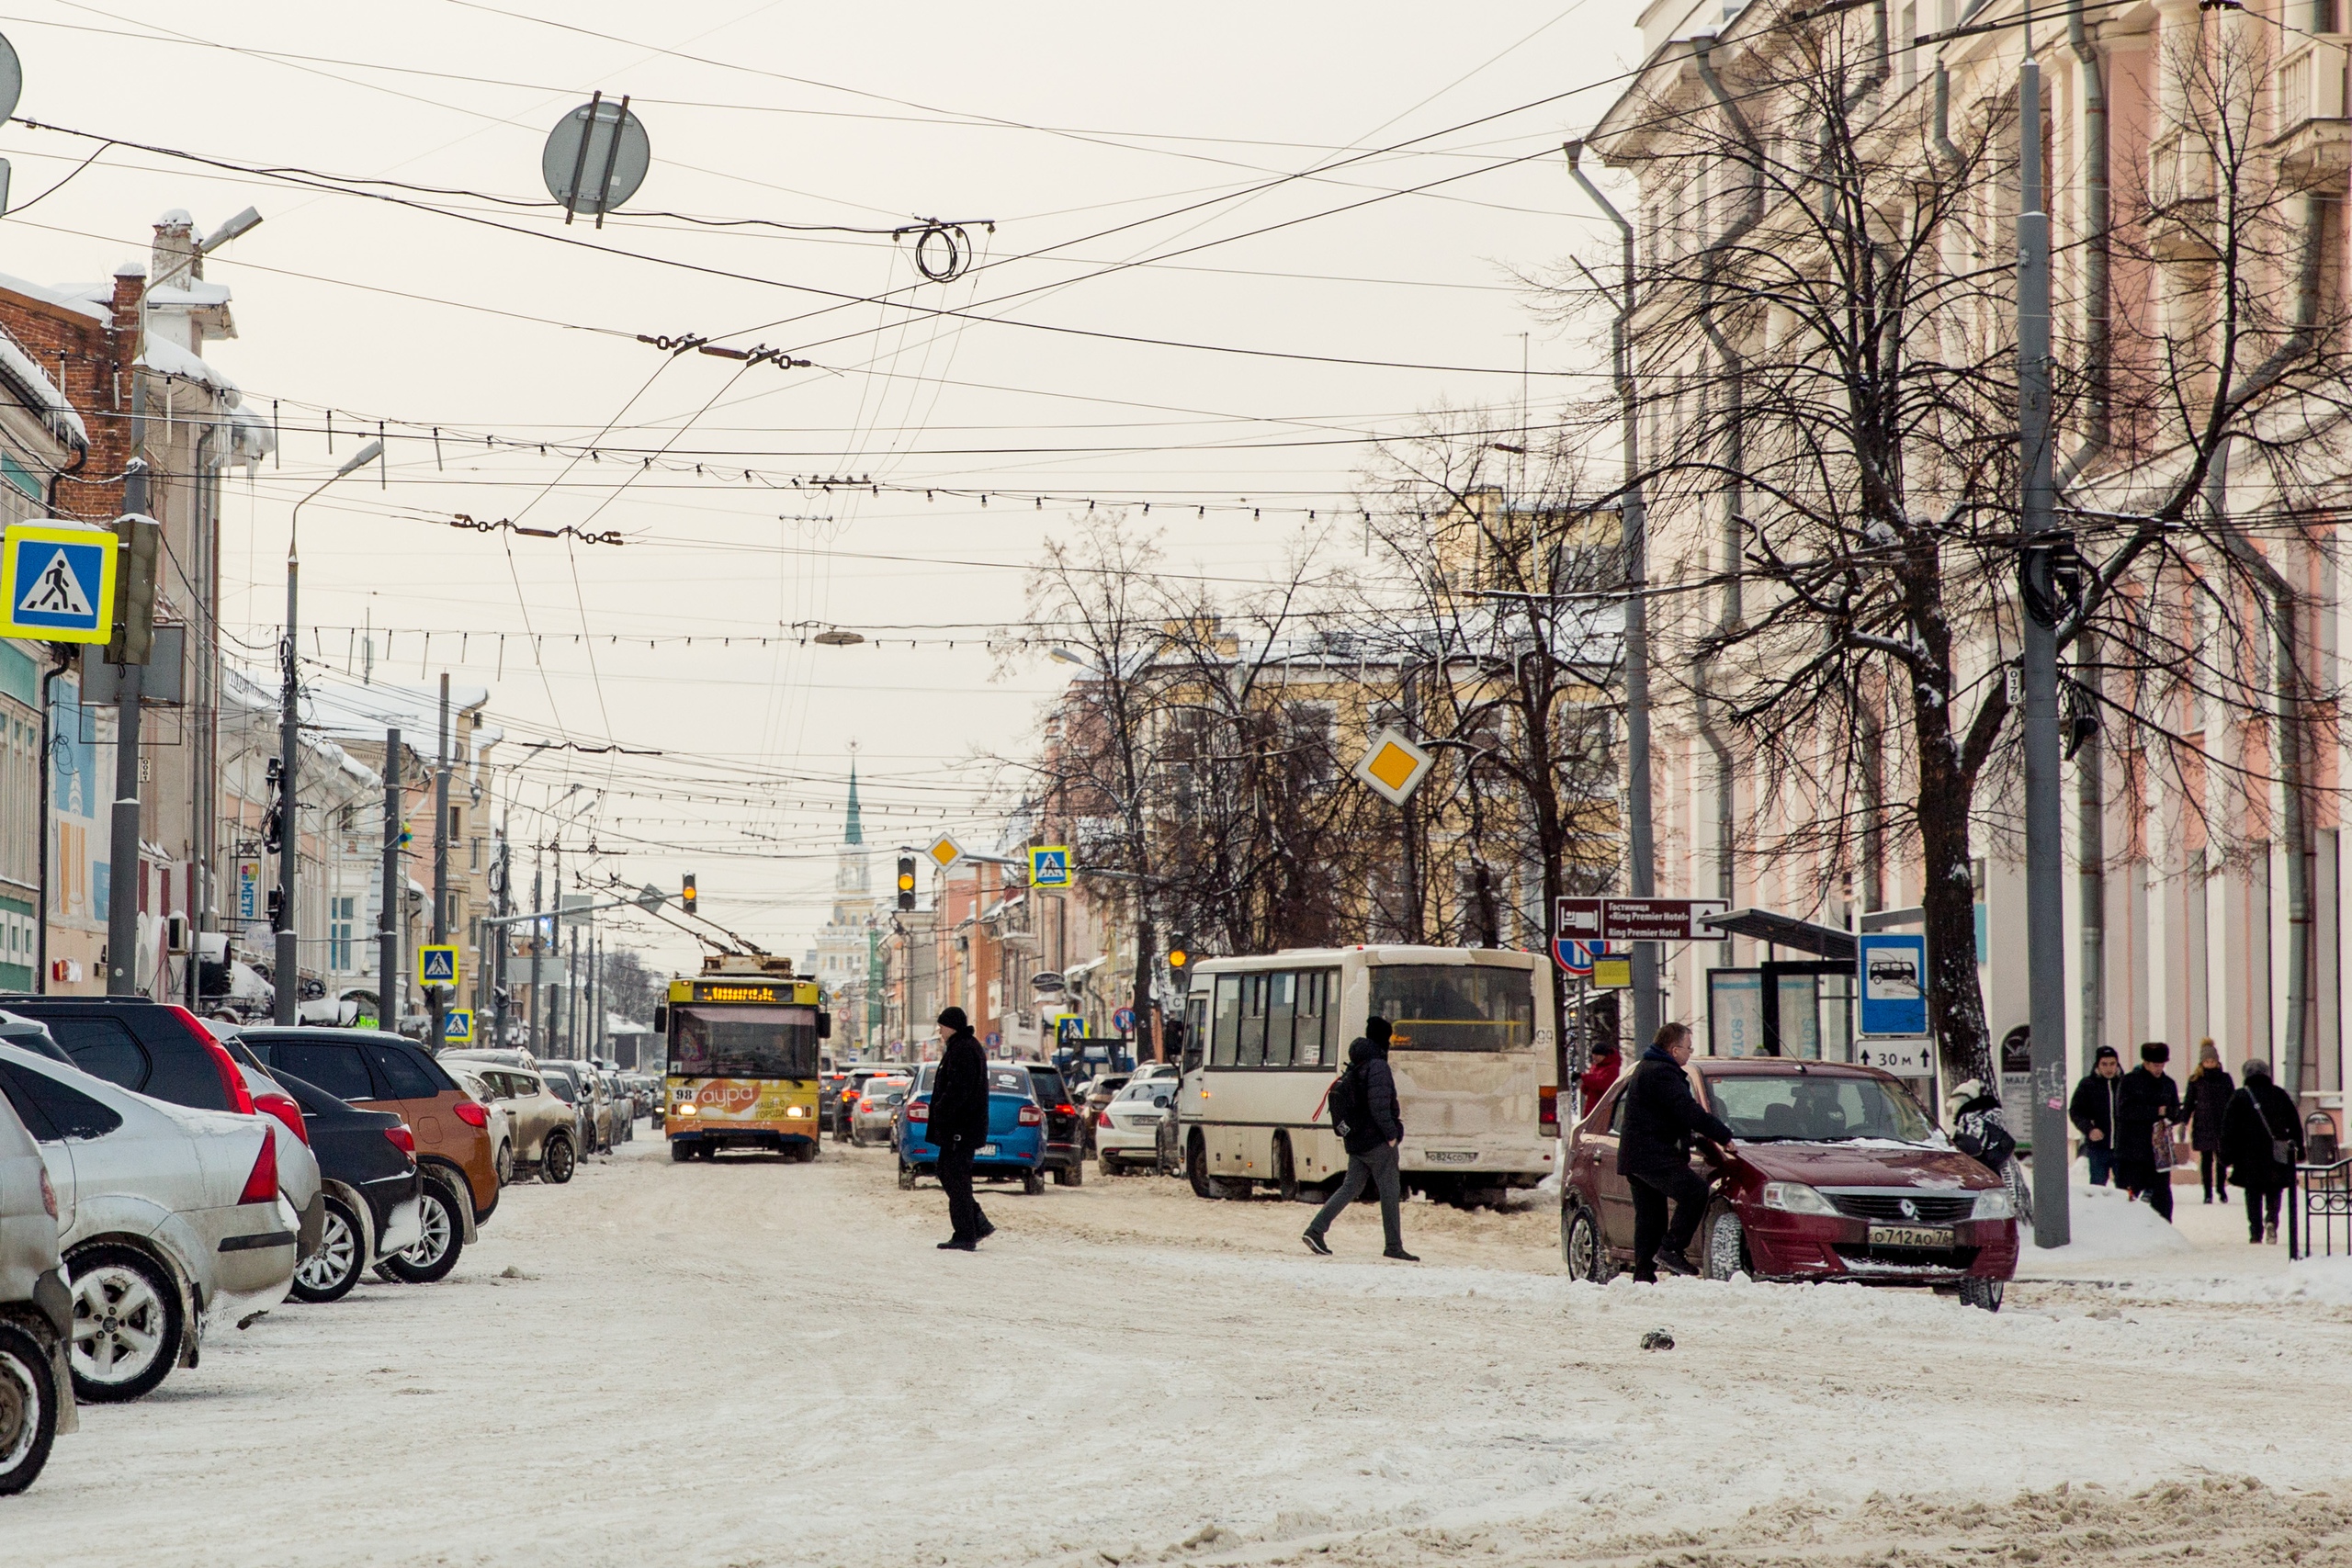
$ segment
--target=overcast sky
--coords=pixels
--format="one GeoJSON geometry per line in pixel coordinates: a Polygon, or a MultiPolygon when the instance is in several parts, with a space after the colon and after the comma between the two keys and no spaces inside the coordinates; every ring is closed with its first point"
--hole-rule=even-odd
{"type": "MultiPolygon", "coordinates": [[[[23,0],[4,30],[25,64],[0,271],[51,284],[106,277],[175,206],[206,231],[250,203],[266,221],[209,261],[207,277],[233,288],[239,337],[206,350],[283,429],[282,460],[228,485],[223,623],[260,650],[278,636],[288,507],[385,421],[390,464],[345,479],[303,511],[304,653],[356,673],[372,626],[379,678],[481,682],[510,739],[631,750],[535,752],[514,818],[519,841],[546,836],[536,808],[576,782],[601,794],[568,841],[632,884],[696,874],[707,910],[772,949],[799,954],[824,917],[851,747],[857,746],[869,840],[884,849],[976,823],[974,752],[1019,752],[1064,667],[1039,660],[1000,679],[983,639],[1019,612],[1023,565],[1086,503],[1128,506],[1181,567],[1247,580],[1344,507],[1372,434],[1404,430],[1435,404],[1518,407],[1524,354],[1535,410],[1590,383],[1591,349],[1535,321],[1510,273],[1609,252],[1556,150],[1605,108],[1638,47],[1623,1],[1188,6],[1177,22],[1089,5],[837,6],[543,0],[178,7],[23,0]],[[594,90],[630,96],[654,152],[633,216],[565,228],[538,174],[548,128],[594,90]],[[980,264],[954,284],[923,283],[891,227],[922,218],[966,220],[980,264]],[[635,338],[688,333],[791,351],[808,369],[667,354],[635,338]],[[623,536],[619,547],[447,527],[458,515],[623,536]],[[304,186],[302,170],[358,181],[412,206],[304,186]],[[881,646],[801,646],[809,625],[857,628],[881,646]],[[822,476],[872,476],[881,494],[810,487],[822,476]]],[[[678,963],[690,945],[648,927],[647,951],[678,963]]]]}

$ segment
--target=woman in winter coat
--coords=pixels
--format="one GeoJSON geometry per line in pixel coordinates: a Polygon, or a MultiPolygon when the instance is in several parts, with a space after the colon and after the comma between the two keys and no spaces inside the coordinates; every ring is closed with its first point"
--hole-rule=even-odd
{"type": "Polygon", "coordinates": [[[2230,1177],[2244,1193],[2252,1244],[2276,1243],[2283,1194],[2293,1184],[2293,1165],[2302,1158],[2302,1135],[2294,1100],[2272,1082],[2267,1063],[2251,1059],[2244,1065],[2245,1082],[2227,1103],[2222,1121],[2222,1147],[2230,1177]],[[2283,1165],[2277,1159],[2277,1144],[2286,1143],[2290,1161],[2283,1165]]]}
{"type": "Polygon", "coordinates": [[[2199,1061],[2188,1077],[2184,1098],[2191,1126],[2191,1142],[2198,1154],[2205,1202],[2228,1201],[2227,1169],[2222,1156],[2222,1126],[2224,1113],[2236,1088],[2230,1073],[2222,1066],[2215,1043],[2209,1037],[2199,1041],[2199,1061]]]}

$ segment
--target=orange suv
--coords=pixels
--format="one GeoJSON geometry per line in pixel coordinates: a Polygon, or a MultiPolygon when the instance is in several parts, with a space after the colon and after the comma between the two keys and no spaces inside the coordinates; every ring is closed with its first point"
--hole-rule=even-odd
{"type": "Polygon", "coordinates": [[[395,1112],[406,1122],[415,1140],[417,1163],[424,1176],[421,1239],[416,1245],[385,1262],[386,1272],[414,1283],[444,1278],[497,1206],[501,1191],[487,1111],[458,1085],[421,1045],[401,1036],[377,1031],[310,1028],[251,1028],[239,1031],[241,1040],[272,1070],[281,1069],[336,1097],[365,1108],[395,1112]]]}

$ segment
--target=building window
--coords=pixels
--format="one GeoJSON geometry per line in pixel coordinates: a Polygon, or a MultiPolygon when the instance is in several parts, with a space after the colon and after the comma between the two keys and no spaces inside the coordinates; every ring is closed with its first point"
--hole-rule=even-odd
{"type": "Polygon", "coordinates": [[[340,972],[352,968],[354,928],[356,900],[354,897],[336,897],[332,901],[329,968],[340,972]]]}

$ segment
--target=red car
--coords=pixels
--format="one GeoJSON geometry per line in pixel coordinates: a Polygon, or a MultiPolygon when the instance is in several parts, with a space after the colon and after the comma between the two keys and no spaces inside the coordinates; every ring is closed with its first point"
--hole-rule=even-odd
{"type": "MultiPolygon", "coordinates": [[[[1781,1058],[1692,1058],[1687,1069],[1699,1100],[1735,1131],[1735,1142],[1723,1164],[1705,1168],[1713,1192],[1692,1258],[1707,1277],[1723,1280],[1743,1270],[1758,1279],[1929,1286],[1953,1292],[1973,1305],[1996,1312],[2018,1261],[2018,1226],[2011,1197],[2002,1179],[1981,1163],[1950,1146],[1900,1081],[1874,1068],[1781,1058]]],[[[1561,1213],[1563,1256],[1572,1276],[1603,1283],[1633,1260],[1633,1212],[1627,1179],[1615,1170],[1626,1075],[1603,1095],[1571,1133],[1561,1213]]]]}

